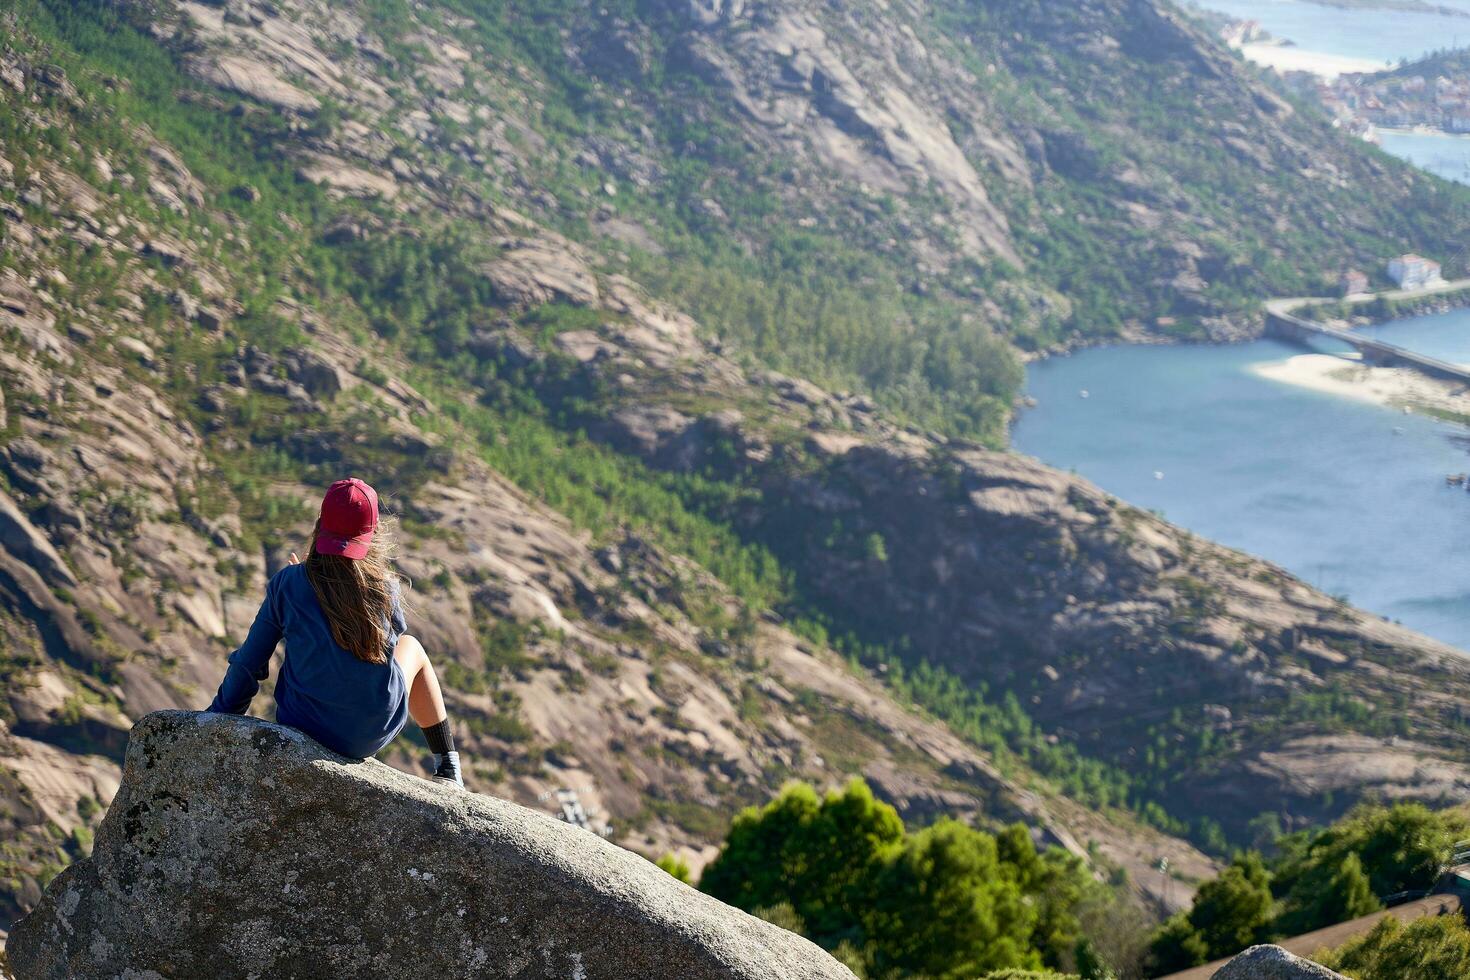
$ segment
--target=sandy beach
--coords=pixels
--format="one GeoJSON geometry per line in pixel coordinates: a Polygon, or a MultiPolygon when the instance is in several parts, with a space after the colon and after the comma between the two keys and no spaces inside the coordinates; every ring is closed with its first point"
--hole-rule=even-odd
{"type": "Polygon", "coordinates": [[[1302,354],[1279,361],[1262,363],[1251,367],[1254,373],[1267,379],[1401,411],[1406,408],[1411,411],[1470,418],[1470,392],[1463,385],[1426,376],[1408,368],[1363,365],[1358,355],[1302,354]]]}
{"type": "Polygon", "coordinates": [[[1390,67],[1390,63],[1307,50],[1293,46],[1264,43],[1246,43],[1238,48],[1246,59],[1281,72],[1304,71],[1332,80],[1341,74],[1355,72],[1375,72],[1390,67]]]}

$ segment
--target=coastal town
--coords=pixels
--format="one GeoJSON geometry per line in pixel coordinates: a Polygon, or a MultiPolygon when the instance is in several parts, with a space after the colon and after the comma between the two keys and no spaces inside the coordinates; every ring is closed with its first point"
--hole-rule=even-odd
{"type": "Polygon", "coordinates": [[[1470,134],[1470,50],[1461,49],[1439,52],[1414,63],[1374,70],[1353,70],[1361,66],[1305,64],[1296,69],[1290,57],[1262,58],[1261,51],[1289,54],[1295,45],[1273,36],[1257,21],[1224,18],[1214,25],[1221,40],[1255,60],[1274,65],[1290,88],[1322,105],[1342,129],[1375,143],[1377,129],[1423,129],[1454,134],[1470,134]]]}
{"type": "Polygon", "coordinates": [[[1287,81],[1298,88],[1306,88],[1347,130],[1371,139],[1375,127],[1403,129],[1422,127],[1447,133],[1470,134],[1470,55],[1461,53],[1457,58],[1428,63],[1412,68],[1374,74],[1345,73],[1331,79],[1297,73],[1287,81]]]}

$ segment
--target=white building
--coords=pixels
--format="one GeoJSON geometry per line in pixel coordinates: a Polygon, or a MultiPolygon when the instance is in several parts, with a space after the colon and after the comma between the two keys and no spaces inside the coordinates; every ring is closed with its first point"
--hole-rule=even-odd
{"type": "Polygon", "coordinates": [[[1440,263],[1414,254],[1406,254],[1390,260],[1387,269],[1389,277],[1402,289],[1410,290],[1423,288],[1442,282],[1440,263]]]}

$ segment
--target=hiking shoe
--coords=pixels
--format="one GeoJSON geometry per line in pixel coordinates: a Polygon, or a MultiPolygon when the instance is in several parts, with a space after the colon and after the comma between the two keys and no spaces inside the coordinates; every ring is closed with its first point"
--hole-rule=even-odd
{"type": "Polygon", "coordinates": [[[441,755],[435,755],[436,768],[431,777],[433,781],[446,784],[451,784],[463,789],[464,785],[457,751],[450,751],[441,755]]]}

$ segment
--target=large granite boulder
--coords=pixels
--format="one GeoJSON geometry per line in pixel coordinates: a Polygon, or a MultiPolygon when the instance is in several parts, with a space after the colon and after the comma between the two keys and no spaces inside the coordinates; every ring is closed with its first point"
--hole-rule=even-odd
{"type": "Polygon", "coordinates": [[[1341,975],[1316,963],[1294,955],[1279,946],[1269,945],[1252,946],[1234,957],[1214,974],[1213,980],[1348,980],[1341,975]]]}
{"type": "Polygon", "coordinates": [[[148,715],[135,726],[129,742],[122,785],[97,834],[94,853],[57,876],[38,907],[14,928],[7,951],[16,978],[354,977],[679,978],[852,978],[852,974],[814,944],[685,886],[644,859],[589,832],[498,799],[466,793],[394,771],[382,763],[344,760],[291,729],[233,716],[167,711],[148,715]]]}

